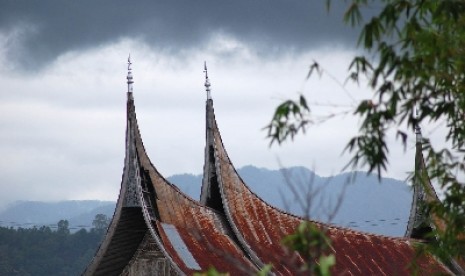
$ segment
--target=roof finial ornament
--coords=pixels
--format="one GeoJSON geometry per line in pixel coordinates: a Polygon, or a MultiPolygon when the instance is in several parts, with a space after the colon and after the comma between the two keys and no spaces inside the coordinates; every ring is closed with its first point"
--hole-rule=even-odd
{"type": "Polygon", "coordinates": [[[210,87],[211,85],[209,81],[208,74],[207,66],[206,64],[206,60],[204,63],[205,80],[205,86],[207,94],[207,99],[211,99],[211,91],[210,87]]]}
{"type": "Polygon", "coordinates": [[[422,138],[421,128],[420,127],[418,117],[419,119],[419,110],[417,105],[416,104],[414,114],[415,122],[415,126],[414,126],[416,137],[416,142],[421,144],[422,138]]]}
{"type": "Polygon", "coordinates": [[[128,62],[128,70],[127,79],[128,89],[128,93],[132,93],[133,91],[133,83],[134,83],[132,74],[132,70],[131,65],[132,65],[131,60],[130,54],[129,53],[128,62]]]}

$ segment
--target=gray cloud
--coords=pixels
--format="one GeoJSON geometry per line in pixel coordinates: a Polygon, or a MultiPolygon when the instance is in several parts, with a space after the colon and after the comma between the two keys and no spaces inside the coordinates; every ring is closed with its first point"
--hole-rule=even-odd
{"type": "Polygon", "coordinates": [[[213,34],[220,32],[227,34],[252,47],[261,55],[266,55],[292,51],[298,52],[311,47],[321,46],[325,42],[355,42],[356,32],[345,26],[342,22],[343,5],[335,2],[330,13],[326,12],[325,1],[292,0],[288,1],[281,0],[253,1],[242,0],[226,1],[203,0],[155,1],[146,0],[138,1],[109,0],[95,1],[61,1],[57,0],[31,1],[18,0],[16,1],[2,1],[0,9],[0,34],[6,34],[20,28],[24,30],[11,41],[7,41],[6,45],[9,58],[22,69],[37,69],[64,53],[71,51],[77,51],[114,42],[120,39],[128,37],[142,40],[152,47],[162,49],[174,55],[178,54],[181,49],[195,49],[203,46],[213,34]]]}

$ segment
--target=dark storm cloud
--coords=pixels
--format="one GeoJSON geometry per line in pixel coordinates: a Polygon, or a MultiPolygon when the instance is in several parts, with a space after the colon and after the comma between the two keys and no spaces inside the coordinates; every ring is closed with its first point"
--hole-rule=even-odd
{"type": "Polygon", "coordinates": [[[236,0],[232,1],[216,0],[133,1],[111,0],[90,1],[86,0],[77,1],[49,0],[34,1],[14,0],[2,0],[0,6],[0,32],[7,33],[19,27],[29,27],[17,43],[6,43],[7,52],[12,60],[24,68],[39,68],[47,62],[68,51],[80,50],[113,42],[121,38],[129,37],[143,40],[152,47],[160,48],[175,54],[181,49],[195,49],[202,46],[213,33],[220,32],[230,35],[252,47],[260,54],[288,51],[298,51],[321,45],[326,42],[355,41],[356,33],[342,24],[343,7],[334,3],[329,16],[326,10],[324,0],[236,0]]]}

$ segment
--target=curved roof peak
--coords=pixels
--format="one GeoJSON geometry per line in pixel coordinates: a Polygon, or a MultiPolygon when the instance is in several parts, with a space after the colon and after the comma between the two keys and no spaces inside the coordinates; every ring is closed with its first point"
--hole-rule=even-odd
{"type": "Polygon", "coordinates": [[[128,68],[127,79],[128,89],[128,93],[132,93],[133,91],[133,82],[134,84],[133,78],[131,64],[132,66],[131,57],[129,53],[128,60],[128,68]]]}
{"type": "Polygon", "coordinates": [[[204,85],[206,89],[207,95],[207,99],[211,99],[211,91],[210,87],[211,85],[209,80],[207,66],[206,61],[204,61],[204,67],[205,79],[205,83],[204,85]]]}
{"type": "Polygon", "coordinates": [[[419,124],[418,117],[419,117],[418,112],[418,107],[416,107],[415,106],[414,117],[416,120],[416,122],[414,128],[416,136],[416,144],[421,143],[422,137],[421,128],[419,124]]]}

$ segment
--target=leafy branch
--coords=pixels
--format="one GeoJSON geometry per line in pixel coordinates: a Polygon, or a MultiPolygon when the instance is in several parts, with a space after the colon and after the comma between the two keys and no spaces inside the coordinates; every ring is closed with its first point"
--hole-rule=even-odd
{"type": "MultiPolygon", "coordinates": [[[[443,201],[430,203],[429,209],[436,225],[431,233],[434,237],[430,250],[442,259],[453,258],[461,260],[465,259],[465,184],[462,177],[465,173],[465,2],[456,0],[351,0],[344,15],[344,21],[349,25],[362,28],[359,37],[358,46],[364,50],[363,54],[354,57],[348,71],[348,80],[358,83],[361,77],[365,77],[374,94],[371,100],[362,100],[354,110],[354,114],[361,119],[358,135],[349,140],[344,151],[352,155],[348,167],[367,167],[369,172],[377,172],[380,177],[388,168],[389,160],[389,146],[386,141],[392,130],[406,124],[413,134],[414,127],[423,123],[439,122],[446,124],[446,131],[443,137],[443,146],[437,149],[427,144],[425,149],[427,153],[426,165],[431,181],[437,182],[444,190],[445,197],[443,201]],[[416,106],[419,114],[414,116],[413,111],[416,106]],[[443,228],[440,224],[448,225],[443,228]]],[[[310,113],[305,96],[301,95],[297,101],[287,100],[277,108],[270,124],[266,127],[271,143],[276,142],[281,143],[290,137],[292,139],[300,132],[304,133],[310,122],[310,113]]],[[[394,137],[405,147],[408,136],[407,132],[397,131],[394,137]]],[[[309,78],[319,67],[314,65],[309,72],[309,78]]],[[[330,9],[333,1],[327,0],[327,8],[330,9]]]]}

